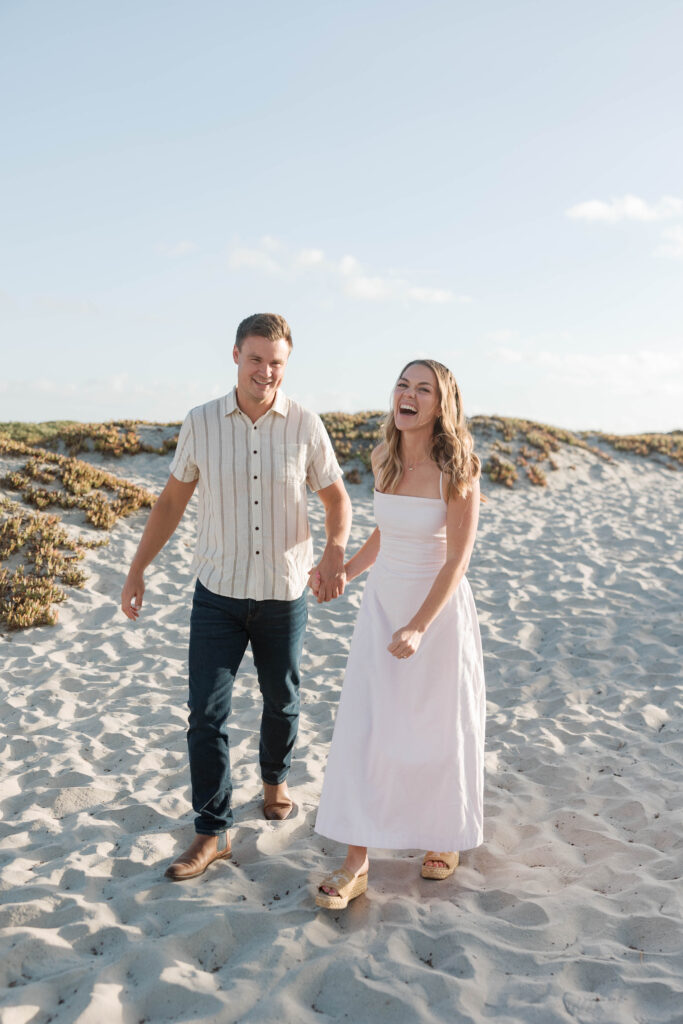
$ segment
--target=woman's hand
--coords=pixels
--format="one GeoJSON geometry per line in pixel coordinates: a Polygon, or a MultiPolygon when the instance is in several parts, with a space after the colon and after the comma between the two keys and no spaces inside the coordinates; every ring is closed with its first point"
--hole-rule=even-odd
{"type": "MultiPolygon", "coordinates": [[[[318,599],[318,603],[322,603],[320,594],[323,584],[322,575],[317,566],[309,572],[309,577],[307,585],[318,599]]],[[[331,596],[325,600],[332,600],[341,595],[344,591],[345,586],[348,581],[345,566],[341,572],[336,575],[336,584],[337,594],[333,591],[331,596]]]]}
{"type": "Polygon", "coordinates": [[[408,626],[400,629],[393,634],[392,640],[387,649],[395,658],[404,659],[411,657],[418,650],[424,631],[408,626]]]}

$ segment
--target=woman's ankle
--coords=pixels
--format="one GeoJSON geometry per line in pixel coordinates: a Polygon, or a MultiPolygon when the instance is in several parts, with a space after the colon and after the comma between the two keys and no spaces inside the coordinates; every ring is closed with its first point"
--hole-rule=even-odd
{"type": "Polygon", "coordinates": [[[367,849],[359,847],[349,847],[346,858],[343,866],[353,873],[357,875],[361,873],[365,873],[368,869],[369,864],[367,854],[367,849]]]}

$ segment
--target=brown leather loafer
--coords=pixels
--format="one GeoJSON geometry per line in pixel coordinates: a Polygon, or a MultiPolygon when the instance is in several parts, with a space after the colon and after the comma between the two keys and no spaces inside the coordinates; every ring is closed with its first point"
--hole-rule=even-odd
{"type": "Polygon", "coordinates": [[[270,784],[263,782],[264,792],[263,810],[266,820],[283,820],[287,818],[293,809],[294,805],[286,789],[282,789],[283,784],[270,784]]]}
{"type": "Polygon", "coordinates": [[[225,832],[216,836],[197,834],[190,847],[175,860],[165,872],[165,876],[174,881],[183,881],[201,875],[212,862],[219,859],[227,859],[231,857],[231,846],[228,833],[225,832]]]}

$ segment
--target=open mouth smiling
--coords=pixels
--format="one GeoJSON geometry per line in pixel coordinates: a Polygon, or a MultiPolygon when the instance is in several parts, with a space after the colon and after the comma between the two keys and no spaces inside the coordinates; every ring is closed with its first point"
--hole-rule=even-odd
{"type": "Polygon", "coordinates": [[[401,402],[398,409],[399,413],[406,415],[417,415],[417,409],[403,402],[401,402]]]}

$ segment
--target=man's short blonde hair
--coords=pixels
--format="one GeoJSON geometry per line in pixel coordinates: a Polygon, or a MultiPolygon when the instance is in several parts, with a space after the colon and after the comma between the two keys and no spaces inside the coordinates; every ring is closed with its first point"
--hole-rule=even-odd
{"type": "Polygon", "coordinates": [[[282,338],[287,342],[291,351],[293,344],[291,330],[286,320],[280,315],[269,313],[253,314],[244,319],[237,328],[235,344],[238,350],[241,350],[242,342],[246,337],[254,335],[262,337],[272,341],[276,341],[282,338]]]}

